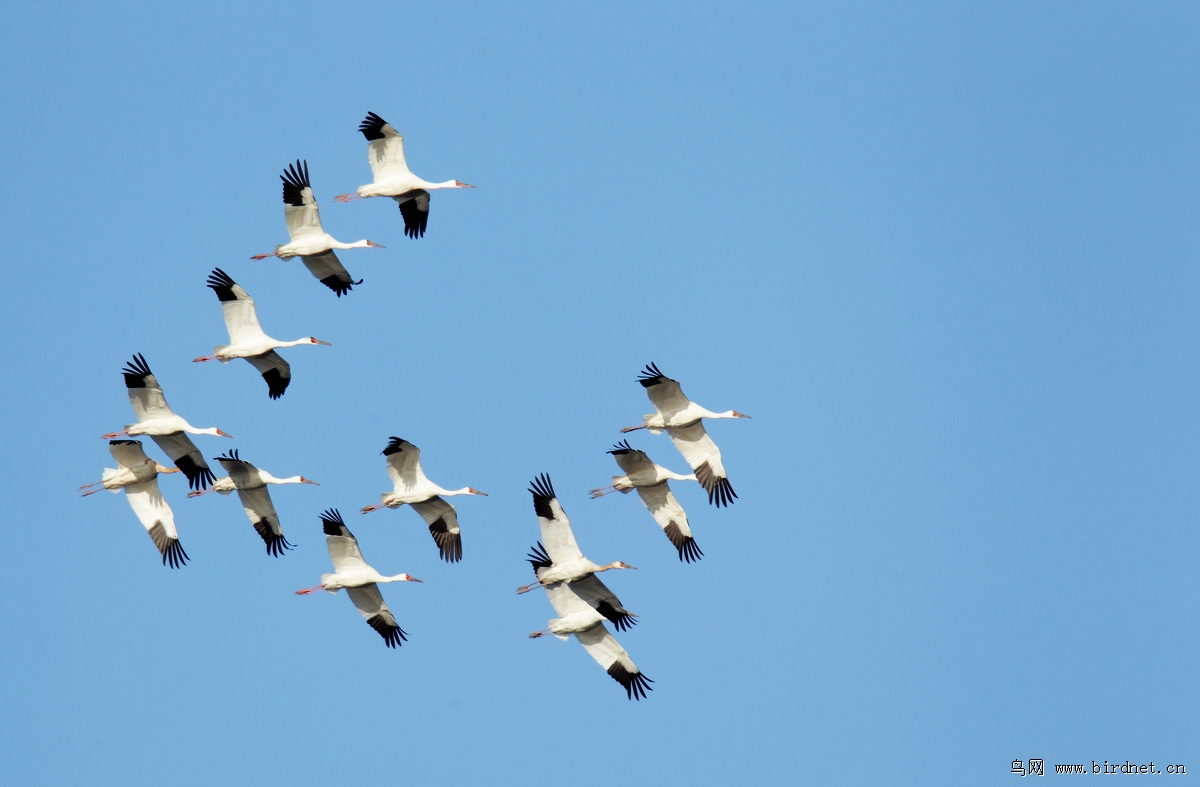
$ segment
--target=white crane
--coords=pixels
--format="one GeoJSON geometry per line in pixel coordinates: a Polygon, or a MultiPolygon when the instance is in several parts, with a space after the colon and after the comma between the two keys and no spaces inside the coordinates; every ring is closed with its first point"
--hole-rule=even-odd
{"type": "Polygon", "coordinates": [[[334,201],[347,202],[353,199],[384,196],[393,198],[398,204],[405,226],[405,235],[414,239],[424,235],[428,218],[430,191],[440,189],[476,188],[475,186],[456,180],[434,183],[415,176],[409,169],[405,158],[403,137],[389,124],[373,112],[369,112],[358,128],[368,141],[369,162],[373,173],[373,182],[359,187],[355,193],[338,195],[334,201]]]}
{"type": "Polygon", "coordinates": [[[312,275],[340,296],[363,282],[353,280],[333,250],[371,247],[385,248],[379,244],[365,239],[350,243],[342,243],[324,231],[319,214],[319,209],[310,185],[307,163],[298,160],[295,165],[290,165],[281,177],[283,181],[283,200],[285,204],[285,218],[290,238],[289,243],[276,246],[274,252],[256,255],[250,259],[259,260],[274,256],[285,260],[299,255],[312,275]]]}
{"type": "Polygon", "coordinates": [[[277,557],[293,547],[284,536],[278,516],[269,495],[267,485],[303,484],[320,485],[314,481],[299,475],[283,478],[278,478],[247,461],[241,460],[238,451],[234,449],[216,459],[228,473],[228,477],[217,479],[210,489],[190,492],[187,497],[195,497],[211,492],[227,495],[236,490],[248,518],[255,530],[265,543],[267,553],[277,557]]]}
{"type": "Polygon", "coordinates": [[[710,504],[727,507],[737,496],[729,482],[721,458],[720,451],[704,429],[702,419],[745,418],[751,417],[736,411],[712,412],[692,402],[684,395],[678,382],[663,375],[654,363],[650,363],[639,375],[638,381],[645,389],[657,412],[643,417],[643,425],[623,428],[622,433],[644,428],[655,434],[667,431],[673,443],[683,456],[708,494],[710,504]]]}
{"type": "Polygon", "coordinates": [[[617,597],[595,574],[612,569],[635,569],[635,567],[620,561],[601,566],[584,557],[576,543],[570,523],[557,498],[548,475],[543,474],[533,480],[530,490],[543,539],[528,556],[538,582],[518,588],[517,594],[524,593],[539,585],[546,587],[560,583],[571,584],[578,595],[620,630],[625,630],[636,623],[636,615],[625,609],[617,597]]]}
{"type": "Polygon", "coordinates": [[[439,549],[440,558],[448,562],[459,562],[462,556],[461,533],[454,506],[441,497],[467,494],[487,496],[485,492],[468,487],[452,490],[445,489],[431,482],[425,475],[420,464],[420,449],[406,440],[393,436],[382,453],[387,458],[388,472],[394,486],[393,493],[381,493],[381,504],[363,507],[361,513],[366,514],[384,507],[397,508],[407,503],[424,519],[439,549]]]}
{"type": "Polygon", "coordinates": [[[680,475],[651,461],[644,451],[632,449],[627,440],[623,441],[606,453],[611,454],[626,474],[621,476],[613,476],[611,486],[590,490],[589,497],[593,499],[618,491],[625,495],[635,488],[642,502],[677,550],[681,561],[688,562],[699,560],[703,553],[695,543],[685,512],[669,488],[668,480],[697,481],[696,474],[680,475]]]}
{"type": "Polygon", "coordinates": [[[309,594],[323,589],[333,594],[344,587],[355,606],[371,627],[382,636],[388,647],[395,648],[408,639],[382,598],[378,583],[410,581],[419,583],[423,581],[404,573],[393,576],[383,576],[365,562],[356,539],[348,529],[337,510],[331,508],[321,515],[329,553],[336,573],[322,575],[320,585],[296,591],[298,595],[309,594]]]}
{"type": "Polygon", "coordinates": [[[628,654],[620,645],[604,624],[604,617],[580,595],[577,583],[557,583],[545,586],[547,596],[560,617],[549,620],[547,629],[529,634],[530,638],[537,638],[549,633],[565,641],[571,633],[611,677],[625,688],[628,698],[640,700],[652,689],[649,685],[653,681],[641,673],[628,654]]]}
{"type": "MultiPolygon", "coordinates": [[[[115,493],[124,488],[127,500],[162,556],[163,565],[179,568],[186,564],[188,557],[179,542],[172,511],[162,496],[157,481],[159,473],[176,473],[178,469],[165,467],[147,457],[140,442],[135,440],[112,440],[109,444],[110,452],[118,464],[118,469],[104,469],[102,481],[82,486],[81,491],[99,485],[115,493]]],[[[86,496],[100,490],[92,489],[81,493],[86,496]]]]}
{"type": "Polygon", "coordinates": [[[222,306],[224,321],[232,344],[215,346],[213,355],[195,358],[193,362],[219,361],[224,364],[235,358],[244,358],[257,369],[267,384],[270,398],[277,399],[284,394],[291,380],[290,366],[275,350],[279,348],[307,345],[331,345],[329,343],[310,336],[292,341],[280,341],[265,334],[258,321],[254,300],[222,269],[214,268],[207,281],[207,286],[213,289],[222,306]]]}
{"type": "Polygon", "coordinates": [[[103,440],[124,436],[149,435],[187,477],[191,488],[196,489],[206,488],[215,479],[199,450],[185,433],[210,435],[231,438],[232,436],[215,427],[196,428],[170,410],[162,390],[141,353],[135,355],[122,371],[132,407],[139,422],[125,426],[122,431],[102,435],[103,440]]]}

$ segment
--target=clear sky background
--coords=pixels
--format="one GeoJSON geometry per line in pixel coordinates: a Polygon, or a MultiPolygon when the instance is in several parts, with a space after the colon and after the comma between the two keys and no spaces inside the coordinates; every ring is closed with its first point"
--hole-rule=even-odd
{"type": "MultiPolygon", "coordinates": [[[[1011,761],[1181,763],[1200,778],[1198,459],[1200,12],[1189,3],[821,4],[292,4],[14,4],[0,26],[0,185],[6,240],[3,407],[8,414],[0,652],[0,779],[9,784],[434,783],[457,784],[1012,783],[1011,761]],[[271,490],[294,551],[268,558],[234,497],[189,499],[179,475],[160,479],[192,563],[167,570],[123,498],[75,493],[113,462],[100,435],[134,421],[119,371],[134,351],[144,353],[177,413],[237,439],[194,438],[209,458],[231,448],[276,475],[304,474],[322,484],[271,490]],[[701,405],[754,416],[710,425],[739,498],[730,509],[713,509],[696,486],[675,485],[705,558],[685,566],[635,496],[585,497],[618,470],[605,451],[651,407],[635,375],[653,360],[701,405]],[[618,638],[654,684],[648,699],[633,704],[576,643],[526,638],[554,614],[542,593],[517,596],[538,531],[527,485],[541,471],[551,475],[586,555],[638,565],[608,582],[642,622],[618,638]],[[295,261],[248,260],[286,240],[278,174],[293,159],[307,159],[327,230],[346,242],[366,237],[388,248],[341,253],[362,286],[338,300],[295,261]],[[343,595],[293,596],[331,569],[317,514],[339,507],[374,567],[426,580],[383,589],[410,642],[389,651],[343,595]],[[331,198],[371,180],[359,120],[376,111],[404,134],[411,169],[430,180],[461,179],[479,190],[435,193],[426,238],[409,241],[390,199],[336,205],[331,198]],[[393,434],[418,444],[432,480],[491,493],[458,500],[465,560],[445,565],[414,511],[356,512],[390,487],[380,452],[393,434]],[[227,338],[207,273],[220,265],[252,294],[268,334],[332,342],[288,351],[294,383],[276,403],[248,363],[191,364],[227,338]]],[[[686,469],[666,437],[629,436],[661,464],[686,469]]]]}

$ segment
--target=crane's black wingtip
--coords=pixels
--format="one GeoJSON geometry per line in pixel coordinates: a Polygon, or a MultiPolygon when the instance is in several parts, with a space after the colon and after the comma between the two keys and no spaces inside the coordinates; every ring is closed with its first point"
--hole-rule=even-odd
{"type": "Polygon", "coordinates": [[[654,690],[649,685],[652,681],[635,668],[633,671],[628,670],[619,662],[614,662],[607,671],[609,675],[626,689],[628,700],[639,700],[647,697],[646,692],[654,690]]]}
{"type": "Polygon", "coordinates": [[[527,558],[533,568],[536,576],[539,569],[552,567],[553,563],[547,552],[540,541],[531,550],[528,554],[527,558]]]}
{"type": "Polygon", "coordinates": [[[344,536],[351,535],[342,518],[339,511],[334,508],[325,510],[320,516],[324,533],[328,536],[344,536]]]}
{"type": "Polygon", "coordinates": [[[656,364],[651,362],[639,373],[638,380],[644,387],[649,387],[660,383],[668,379],[658,368],[656,364]]]}
{"type": "Polygon", "coordinates": [[[395,648],[401,646],[404,641],[407,641],[406,633],[396,624],[392,621],[390,621],[382,614],[377,614],[367,619],[367,623],[382,636],[387,646],[391,648],[395,648]]]}
{"type": "Polygon", "coordinates": [[[375,113],[369,111],[364,120],[360,123],[359,130],[368,141],[372,141],[384,138],[383,127],[388,123],[375,113]]]}
{"type": "Polygon", "coordinates": [[[532,494],[536,514],[539,518],[554,519],[554,513],[550,506],[550,502],[556,495],[548,474],[543,473],[534,478],[528,491],[532,494]]]}
{"type": "Polygon", "coordinates": [[[634,451],[626,439],[614,445],[612,449],[606,452],[615,456],[629,453],[634,451]]]}
{"type": "Polygon", "coordinates": [[[404,450],[406,446],[413,446],[410,442],[396,436],[391,436],[387,445],[381,453],[385,456],[389,456],[400,452],[404,450]]]}

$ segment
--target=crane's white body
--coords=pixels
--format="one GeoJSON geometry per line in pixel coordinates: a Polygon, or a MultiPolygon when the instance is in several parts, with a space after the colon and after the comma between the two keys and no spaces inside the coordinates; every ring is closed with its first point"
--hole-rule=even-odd
{"type": "MultiPolygon", "coordinates": [[[[176,473],[178,469],[165,467],[147,457],[139,440],[112,440],[109,444],[110,452],[119,465],[117,469],[105,468],[102,481],[86,485],[80,489],[100,486],[115,493],[124,490],[129,504],[162,556],[163,564],[176,568],[186,564],[188,557],[180,545],[172,511],[162,495],[156,477],[162,473],[176,473]]],[[[98,490],[82,491],[85,497],[98,490]]]]}
{"type": "Polygon", "coordinates": [[[472,185],[456,180],[431,182],[417,176],[410,171],[405,158],[403,137],[389,124],[376,114],[369,112],[359,129],[368,141],[368,156],[373,175],[373,182],[359,187],[353,195],[345,194],[335,197],[336,201],[345,202],[355,198],[391,197],[398,203],[405,225],[405,235],[414,238],[423,236],[427,225],[430,196],[429,191],[444,189],[476,188],[472,185]]]}
{"type": "Polygon", "coordinates": [[[420,449],[406,440],[393,436],[383,453],[387,458],[388,472],[393,484],[393,492],[380,494],[381,504],[362,508],[364,514],[384,507],[395,508],[408,504],[423,518],[439,548],[440,557],[448,562],[458,562],[462,557],[461,532],[454,506],[441,498],[446,496],[467,495],[488,496],[484,492],[468,487],[452,490],[443,488],[428,479],[420,465],[420,449]]]}
{"type": "Polygon", "coordinates": [[[103,435],[104,440],[124,436],[148,435],[175,463],[178,469],[186,475],[192,488],[203,489],[213,481],[213,476],[202,455],[185,433],[232,437],[218,428],[195,428],[169,408],[161,388],[142,355],[137,354],[122,371],[131,405],[138,422],[126,425],[122,431],[103,435]]]}
{"type": "Polygon", "coordinates": [[[645,452],[633,449],[626,440],[609,451],[626,475],[612,477],[611,486],[590,490],[590,497],[594,499],[615,491],[627,494],[635,488],[642,502],[677,550],[681,561],[692,562],[702,557],[703,553],[695,543],[685,511],[670,489],[668,480],[697,481],[696,474],[681,475],[651,461],[645,452]]]}
{"type": "Polygon", "coordinates": [[[290,239],[288,243],[277,245],[272,253],[254,255],[252,259],[258,260],[273,256],[284,260],[299,256],[312,275],[340,296],[362,281],[354,281],[336,255],[335,250],[359,248],[383,248],[380,244],[364,239],[350,243],[340,242],[324,230],[319,213],[319,208],[311,187],[306,162],[297,161],[295,166],[290,165],[281,177],[283,181],[283,198],[285,205],[285,219],[290,239]]]}
{"type": "Polygon", "coordinates": [[[291,381],[290,365],[274,350],[301,345],[329,345],[329,343],[310,336],[290,341],[283,341],[267,336],[260,326],[254,301],[242,287],[220,268],[215,268],[210,275],[207,286],[213,289],[221,304],[225,324],[231,344],[215,346],[213,355],[194,358],[194,362],[217,360],[224,364],[236,358],[244,358],[258,370],[268,385],[269,394],[272,399],[281,397],[291,381]]]}
{"type": "Polygon", "coordinates": [[[408,639],[384,601],[378,587],[379,583],[410,581],[422,582],[408,574],[384,576],[365,562],[356,539],[347,528],[336,509],[322,513],[321,519],[327,539],[327,547],[335,569],[335,573],[322,575],[320,586],[295,591],[302,596],[323,589],[333,594],[344,587],[360,613],[383,638],[389,647],[396,647],[408,639]]]}
{"type": "Polygon", "coordinates": [[[662,374],[654,363],[650,363],[640,375],[638,381],[644,388],[657,413],[643,416],[643,425],[624,428],[623,433],[646,427],[653,435],[665,431],[693,470],[698,481],[708,493],[710,502],[718,506],[728,505],[738,496],[733,491],[724,468],[719,449],[705,431],[702,419],[750,418],[734,410],[714,412],[695,404],[684,395],[678,382],[662,374]]]}
{"type": "MultiPolygon", "coordinates": [[[[240,458],[236,449],[217,459],[229,476],[216,479],[209,491],[225,495],[237,490],[239,499],[250,522],[265,544],[267,553],[277,557],[293,546],[284,537],[280,520],[267,489],[267,485],[303,484],[318,485],[318,483],[299,475],[285,478],[278,478],[240,458]]],[[[189,498],[206,493],[203,491],[189,492],[189,498]]]]}

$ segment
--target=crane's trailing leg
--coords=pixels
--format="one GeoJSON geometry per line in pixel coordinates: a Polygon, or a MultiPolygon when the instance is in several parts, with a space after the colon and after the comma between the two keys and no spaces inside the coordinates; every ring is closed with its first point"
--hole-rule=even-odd
{"type": "Polygon", "coordinates": [[[356,193],[349,193],[335,196],[334,199],[335,202],[344,203],[357,199],[362,198],[356,193]]]}
{"type": "Polygon", "coordinates": [[[117,431],[119,432],[109,433],[102,436],[102,439],[106,439],[109,440],[121,437],[127,436],[125,431],[117,431]]]}
{"type": "Polygon", "coordinates": [[[643,425],[627,427],[620,429],[621,433],[626,433],[646,428],[648,428],[643,425]]]}
{"type": "Polygon", "coordinates": [[[325,590],[324,585],[319,585],[317,586],[308,588],[295,591],[296,595],[304,595],[313,593],[318,591],[325,590]]]}
{"type": "Polygon", "coordinates": [[[261,260],[270,257],[276,256],[275,252],[267,253],[254,255],[250,258],[253,260],[261,260]]]}

